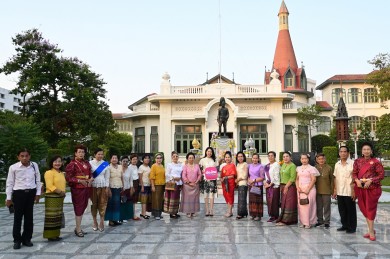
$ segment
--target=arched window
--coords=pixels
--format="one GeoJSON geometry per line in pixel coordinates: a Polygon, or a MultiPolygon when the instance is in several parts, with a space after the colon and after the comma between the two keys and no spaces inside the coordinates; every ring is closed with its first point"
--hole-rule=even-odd
{"type": "Polygon", "coordinates": [[[341,96],[341,93],[345,101],[346,97],[346,94],[345,89],[340,88],[336,88],[332,90],[332,103],[334,104],[338,104],[339,100],[341,96]]]}
{"type": "Polygon", "coordinates": [[[321,116],[321,120],[317,122],[317,132],[323,132],[325,133],[330,132],[331,128],[331,119],[329,117],[325,116],[321,116]]]}
{"type": "Polygon", "coordinates": [[[368,115],[367,120],[370,124],[371,126],[371,131],[374,131],[375,133],[376,129],[376,125],[378,121],[378,117],[376,116],[369,116],[368,115]]]}
{"type": "Polygon", "coordinates": [[[367,88],[365,89],[364,90],[364,102],[367,103],[376,103],[380,100],[378,98],[377,89],[375,88],[367,88]]]}
{"type": "Polygon", "coordinates": [[[294,81],[294,75],[290,69],[285,73],[284,82],[284,87],[293,87],[295,86],[294,81]]]}
{"type": "Polygon", "coordinates": [[[361,93],[361,89],[356,88],[352,88],[348,90],[348,102],[351,103],[360,103],[362,102],[361,93]]]}
{"type": "Polygon", "coordinates": [[[304,73],[302,73],[301,78],[301,83],[300,88],[305,89],[306,91],[307,87],[307,79],[304,73]]]}
{"type": "Polygon", "coordinates": [[[349,123],[349,127],[353,132],[356,128],[356,131],[360,126],[362,122],[362,117],[358,116],[352,116],[350,119],[349,123]]]}

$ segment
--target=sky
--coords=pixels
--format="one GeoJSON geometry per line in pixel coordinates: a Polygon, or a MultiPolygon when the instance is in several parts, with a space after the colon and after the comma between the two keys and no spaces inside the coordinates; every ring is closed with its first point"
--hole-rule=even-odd
{"type": "MultiPolygon", "coordinates": [[[[119,0],[115,1],[83,0],[52,1],[47,0],[33,1],[2,1],[0,9],[0,66],[16,53],[11,40],[16,34],[32,28],[38,28],[46,39],[63,49],[62,56],[77,57],[89,65],[94,72],[99,73],[106,83],[107,101],[113,113],[127,113],[129,105],[151,93],[158,93],[160,89],[161,77],[166,71],[171,75],[171,85],[197,85],[206,81],[206,72],[210,78],[219,73],[220,48],[220,34],[221,36],[221,73],[231,79],[233,73],[237,84],[263,84],[265,67],[271,69],[278,32],[278,13],[282,0],[164,0],[119,0]]],[[[336,74],[357,74],[370,72],[374,68],[366,62],[380,53],[390,52],[390,33],[386,32],[390,27],[388,16],[390,1],[386,0],[359,1],[347,0],[315,0],[285,0],[290,14],[289,19],[290,32],[298,64],[304,63],[307,76],[319,84],[336,74]]],[[[0,76],[0,87],[14,89],[18,75],[0,76]]]]}

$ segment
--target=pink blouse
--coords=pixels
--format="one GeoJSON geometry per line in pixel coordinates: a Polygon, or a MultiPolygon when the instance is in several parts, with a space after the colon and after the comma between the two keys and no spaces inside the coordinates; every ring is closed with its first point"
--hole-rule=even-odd
{"type": "Polygon", "coordinates": [[[306,185],[310,184],[311,180],[311,175],[318,176],[320,175],[319,171],[314,167],[310,165],[307,166],[304,170],[302,166],[298,166],[296,170],[297,170],[297,174],[299,178],[299,185],[306,185]]]}
{"type": "Polygon", "coordinates": [[[184,165],[182,173],[182,179],[184,183],[188,182],[193,183],[197,181],[199,182],[201,180],[202,174],[200,168],[198,164],[194,164],[194,167],[190,167],[187,163],[186,165],[184,165]]]}

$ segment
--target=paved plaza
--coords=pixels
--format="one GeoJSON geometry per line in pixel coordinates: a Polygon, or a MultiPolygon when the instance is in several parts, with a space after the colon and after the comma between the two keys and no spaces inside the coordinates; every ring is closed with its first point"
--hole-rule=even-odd
{"type": "MultiPolygon", "coordinates": [[[[388,230],[390,219],[390,205],[386,203],[379,204],[376,226],[377,236],[377,241],[373,242],[362,237],[366,229],[363,215],[358,211],[358,230],[356,234],[349,234],[337,232],[335,228],[340,227],[337,205],[332,204],[332,215],[331,228],[327,230],[323,228],[302,229],[297,226],[277,227],[263,219],[259,222],[255,222],[249,219],[236,220],[235,217],[227,219],[222,216],[225,211],[225,204],[217,203],[214,217],[205,217],[201,214],[191,220],[184,215],[179,220],[171,219],[165,213],[162,221],[149,220],[131,221],[120,226],[112,227],[107,226],[104,233],[92,231],[91,225],[92,219],[88,212],[83,222],[83,229],[89,233],[83,238],[76,237],[73,232],[75,223],[72,204],[66,204],[64,208],[66,219],[66,228],[62,230],[63,241],[57,242],[49,242],[42,237],[44,214],[44,205],[40,204],[35,207],[34,221],[35,223],[33,239],[34,246],[30,248],[22,246],[21,250],[12,250],[12,230],[13,216],[9,214],[7,208],[0,208],[0,258],[38,258],[42,259],[71,258],[102,258],[201,258],[287,258],[354,258],[390,258],[390,234],[388,230]]],[[[139,213],[140,206],[136,205],[139,213]]]]}

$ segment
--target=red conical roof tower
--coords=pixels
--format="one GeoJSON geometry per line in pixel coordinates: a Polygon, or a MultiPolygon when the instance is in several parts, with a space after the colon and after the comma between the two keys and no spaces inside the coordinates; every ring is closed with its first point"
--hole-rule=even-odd
{"type": "MultiPolygon", "coordinates": [[[[285,3],[283,0],[280,7],[278,15],[279,19],[279,30],[274,57],[273,65],[271,70],[275,69],[279,73],[283,92],[303,93],[311,95],[311,94],[307,92],[307,81],[304,69],[303,67],[299,68],[297,62],[291,38],[289,30],[289,12],[285,3]]],[[[270,72],[266,72],[265,77],[265,82],[267,85],[270,81],[270,72]]]]}

